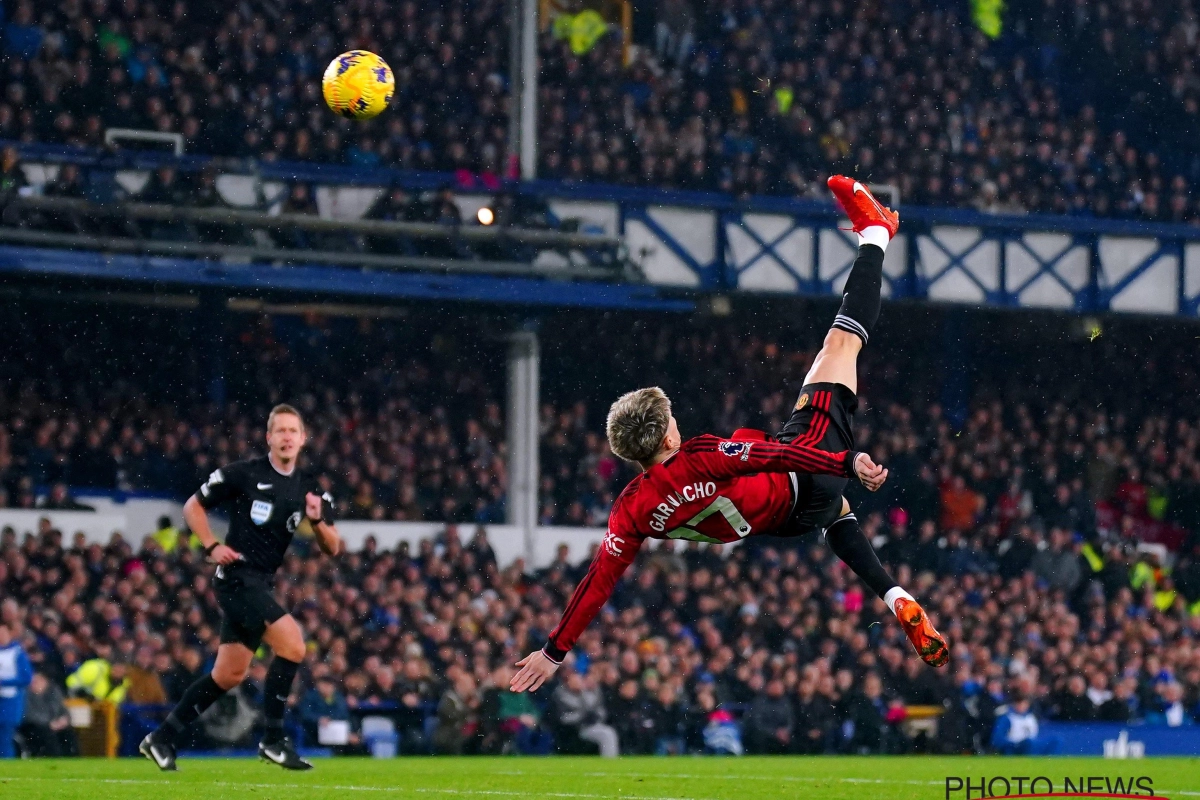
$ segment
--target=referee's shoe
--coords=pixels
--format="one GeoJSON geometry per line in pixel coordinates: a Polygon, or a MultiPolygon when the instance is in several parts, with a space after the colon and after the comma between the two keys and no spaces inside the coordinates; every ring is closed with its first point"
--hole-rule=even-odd
{"type": "Polygon", "coordinates": [[[169,742],[156,740],[153,733],[144,737],[139,746],[139,752],[155,763],[162,771],[177,771],[176,750],[173,744],[169,742]]]}
{"type": "Polygon", "coordinates": [[[313,765],[308,761],[300,757],[286,736],[272,743],[263,742],[259,744],[258,753],[263,760],[280,766],[285,769],[302,771],[312,769],[313,765]]]}

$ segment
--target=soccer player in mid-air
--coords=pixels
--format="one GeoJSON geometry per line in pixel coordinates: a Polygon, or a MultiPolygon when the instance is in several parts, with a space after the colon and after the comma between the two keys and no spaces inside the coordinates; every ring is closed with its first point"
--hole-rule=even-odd
{"type": "Polygon", "coordinates": [[[217,657],[211,673],[190,685],[163,724],[140,743],[139,750],[162,770],[176,770],[176,738],[210,706],[244,680],[256,650],[264,640],[274,653],[264,687],[265,735],[259,747],[259,756],[288,770],[308,770],[313,765],[299,756],[283,731],[283,718],[294,679],[305,653],[304,636],[296,620],[276,602],[272,592],[274,576],[296,531],[309,524],[322,551],[331,556],[341,552],[341,540],[332,518],[332,497],[323,493],[314,475],[298,468],[297,459],[307,437],[303,421],[296,408],[280,404],[271,411],[267,423],[268,455],[234,463],[214,471],[184,507],[184,517],[191,531],[199,538],[209,558],[218,565],[212,585],[224,615],[217,657]],[[223,506],[229,514],[229,531],[224,544],[217,540],[211,530],[206,513],[223,506]]]}
{"type": "Polygon", "coordinates": [[[797,536],[822,529],[833,552],[869,585],[896,616],[921,659],[936,667],[948,663],[948,643],[934,628],[922,608],[884,569],[842,494],[851,476],[873,492],[885,482],[888,472],[854,447],[852,421],[857,405],[857,357],[879,315],[885,249],[898,229],[899,215],[878,203],[865,186],[849,178],[835,175],[827,183],[851,221],[859,240],[858,254],[845,285],[841,307],[808,374],[791,417],[777,437],[742,428],[726,440],[707,434],[683,442],[666,395],[656,386],[622,395],[608,411],[607,436],[613,453],[643,469],[614,502],[606,535],[586,576],[580,581],[544,647],[522,659],[510,685],[513,691],[535,690],[553,675],[581,633],[608,600],[616,584],[647,538],[734,542],[752,535],[797,536]]]}

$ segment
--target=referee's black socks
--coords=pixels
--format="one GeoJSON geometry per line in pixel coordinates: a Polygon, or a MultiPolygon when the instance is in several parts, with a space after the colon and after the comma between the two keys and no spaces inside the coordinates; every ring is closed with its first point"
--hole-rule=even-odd
{"type": "Polygon", "coordinates": [[[825,536],[827,542],[835,554],[845,563],[882,599],[892,589],[898,585],[883,567],[874,549],[862,531],[854,514],[849,513],[836,520],[826,531],[825,536]]]}
{"type": "Polygon", "coordinates": [[[155,732],[155,736],[168,742],[174,742],[176,738],[206,710],[227,692],[213,680],[211,673],[192,683],[185,691],[176,707],[171,712],[162,726],[155,732]]]}
{"type": "Polygon", "coordinates": [[[265,721],[264,744],[273,744],[283,738],[283,721],[288,698],[291,692],[293,682],[300,665],[298,662],[288,660],[276,655],[271,663],[265,683],[263,704],[265,721]]]}

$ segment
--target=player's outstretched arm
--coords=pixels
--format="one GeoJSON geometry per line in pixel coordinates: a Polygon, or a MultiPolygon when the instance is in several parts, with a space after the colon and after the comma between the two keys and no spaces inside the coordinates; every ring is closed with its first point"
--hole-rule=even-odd
{"type": "Polygon", "coordinates": [[[798,472],[855,478],[872,492],[883,486],[888,471],[875,463],[866,453],[851,451],[832,453],[802,444],[767,441],[739,441],[723,440],[710,436],[703,436],[692,440],[686,445],[694,455],[703,459],[707,469],[713,477],[727,478],[764,472],[798,472]]]}
{"type": "Polygon", "coordinates": [[[534,691],[553,675],[578,638],[609,599],[618,580],[635,558],[643,539],[637,532],[618,533],[614,518],[610,516],[610,527],[586,575],[576,587],[558,624],[550,634],[544,648],[530,654],[516,665],[522,668],[512,677],[510,688],[513,692],[534,691]]]}

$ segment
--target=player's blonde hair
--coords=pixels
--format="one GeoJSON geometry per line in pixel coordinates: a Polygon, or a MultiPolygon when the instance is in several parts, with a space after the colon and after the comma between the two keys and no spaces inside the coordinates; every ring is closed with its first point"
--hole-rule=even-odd
{"type": "Polygon", "coordinates": [[[306,430],[304,419],[300,412],[294,407],[288,404],[278,404],[274,406],[269,414],[267,422],[267,432],[270,433],[273,428],[273,424],[277,416],[281,414],[287,414],[294,415],[300,421],[300,427],[302,432],[306,430]]]}
{"type": "Polygon", "coordinates": [[[607,437],[612,452],[622,459],[644,465],[650,462],[659,451],[667,434],[671,416],[671,403],[664,391],[658,387],[647,387],[624,394],[613,403],[608,413],[606,429],[607,437]]]}

